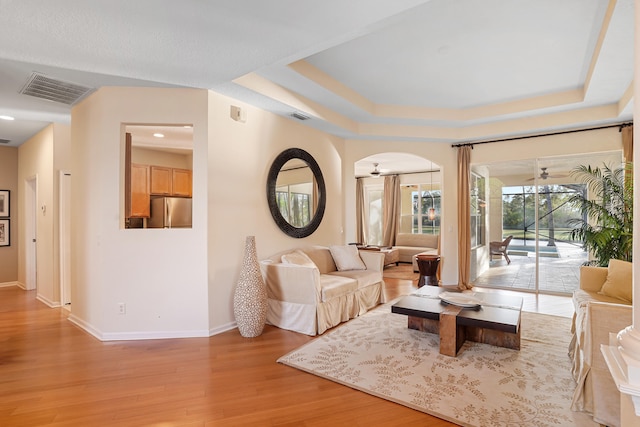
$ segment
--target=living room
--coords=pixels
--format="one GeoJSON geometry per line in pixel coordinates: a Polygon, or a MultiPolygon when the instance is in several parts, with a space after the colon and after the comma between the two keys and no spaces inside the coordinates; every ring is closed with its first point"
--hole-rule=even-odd
{"type": "MultiPolygon", "coordinates": [[[[221,91],[183,88],[102,87],[70,110],[71,124],[52,123],[18,147],[1,147],[1,189],[11,189],[11,245],[1,250],[12,255],[3,256],[0,283],[28,287],[26,240],[25,181],[32,177],[38,177],[37,229],[37,298],[53,307],[61,303],[58,222],[60,171],[71,172],[72,206],[71,320],[102,340],[195,337],[206,337],[233,329],[232,292],[240,271],[245,236],[255,236],[260,259],[301,243],[283,234],[271,218],[264,189],[270,163],[284,148],[297,147],[310,152],[320,165],[326,182],[328,196],[326,213],[316,233],[303,240],[305,244],[328,245],[355,241],[355,163],[370,156],[390,152],[417,155],[442,167],[442,228],[443,284],[454,284],[458,282],[457,153],[451,143],[482,140],[493,134],[519,134],[535,127],[530,122],[546,122],[558,130],[584,124],[583,114],[594,118],[592,122],[629,120],[629,99],[625,98],[628,81],[616,101],[621,104],[547,116],[528,117],[522,112],[501,123],[461,127],[401,127],[399,133],[380,127],[369,140],[354,131],[329,132],[321,127],[333,128],[343,119],[288,91],[270,98],[279,103],[292,96],[286,105],[306,113],[316,112],[308,122],[299,122],[221,91]],[[189,230],[126,230],[123,226],[123,124],[192,124],[194,131],[193,180],[193,227],[189,230]],[[234,106],[242,111],[241,121],[229,116],[234,106]],[[120,315],[117,309],[120,303],[126,303],[126,315],[120,315]]],[[[476,145],[471,156],[474,164],[622,150],[621,138],[617,128],[476,145]]],[[[256,86],[260,76],[245,77],[240,92],[256,86]]],[[[57,74],[54,61],[44,60],[38,70],[57,74]]],[[[368,128],[365,124],[347,120],[343,129],[368,128]]],[[[11,54],[3,59],[28,63],[27,58],[11,54]]],[[[277,89],[272,83],[255,92],[263,94],[277,89]]]]}

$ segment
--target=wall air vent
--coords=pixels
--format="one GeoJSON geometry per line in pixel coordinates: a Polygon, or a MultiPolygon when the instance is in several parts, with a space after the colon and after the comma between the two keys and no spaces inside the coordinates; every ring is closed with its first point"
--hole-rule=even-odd
{"type": "Polygon", "coordinates": [[[39,73],[33,72],[29,79],[19,93],[64,104],[72,106],[95,89],[72,83],[52,78],[39,73]]]}
{"type": "Polygon", "coordinates": [[[1,139],[0,137],[0,144],[9,144],[11,141],[7,139],[1,139]]]}
{"type": "Polygon", "coordinates": [[[299,112],[294,112],[290,115],[293,117],[297,119],[302,121],[307,120],[311,117],[309,117],[299,112]]]}

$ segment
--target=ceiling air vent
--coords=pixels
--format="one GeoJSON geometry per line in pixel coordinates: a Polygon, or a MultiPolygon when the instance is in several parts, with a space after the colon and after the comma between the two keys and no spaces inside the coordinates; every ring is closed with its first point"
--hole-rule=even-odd
{"type": "Polygon", "coordinates": [[[72,105],[94,90],[94,89],[73,83],[67,82],[49,77],[39,73],[34,72],[20,92],[22,94],[28,95],[68,105],[72,105]]]}
{"type": "Polygon", "coordinates": [[[1,139],[0,137],[0,144],[9,144],[10,142],[10,140],[6,139],[1,139]]]}
{"type": "Polygon", "coordinates": [[[294,112],[290,115],[293,117],[297,119],[302,121],[307,120],[311,117],[309,117],[301,113],[297,112],[294,112]]]}

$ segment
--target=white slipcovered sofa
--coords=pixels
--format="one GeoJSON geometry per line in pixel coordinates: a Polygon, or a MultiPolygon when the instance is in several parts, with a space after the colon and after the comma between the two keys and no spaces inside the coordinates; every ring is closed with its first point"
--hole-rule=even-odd
{"type": "Polygon", "coordinates": [[[573,397],[572,410],[590,413],[596,422],[612,427],[620,427],[620,395],[612,378],[600,349],[602,344],[609,344],[610,334],[614,334],[632,324],[632,294],[631,263],[612,259],[607,267],[582,266],[580,270],[580,289],[573,292],[573,303],[575,311],[572,327],[573,336],[569,349],[569,355],[572,360],[572,373],[577,385],[573,397]]]}
{"type": "Polygon", "coordinates": [[[315,246],[280,252],[261,262],[261,270],[266,283],[268,299],[267,323],[282,328],[310,335],[321,334],[328,329],[340,323],[363,314],[382,302],[384,282],[382,276],[384,257],[383,252],[367,251],[358,251],[354,245],[348,246],[315,246]]]}
{"type": "Polygon", "coordinates": [[[399,262],[412,263],[413,265],[413,271],[418,271],[415,255],[425,252],[435,255],[439,253],[439,235],[423,234],[399,233],[396,237],[396,242],[393,248],[399,250],[399,262]]]}

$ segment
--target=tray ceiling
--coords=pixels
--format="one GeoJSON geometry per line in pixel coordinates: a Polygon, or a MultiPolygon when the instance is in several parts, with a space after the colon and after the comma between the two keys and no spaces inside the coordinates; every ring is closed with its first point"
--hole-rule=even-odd
{"type": "Polygon", "coordinates": [[[12,140],[8,145],[20,144],[50,122],[69,122],[70,107],[18,94],[33,72],[94,89],[111,85],[208,88],[292,119],[294,111],[311,118],[301,123],[345,138],[422,141],[450,143],[498,138],[622,122],[632,119],[634,0],[539,0],[532,2],[505,0],[408,0],[296,1],[292,0],[231,2],[171,1],[71,1],[41,2],[27,0],[3,2],[0,17],[0,115],[14,116],[15,122],[0,121],[0,138],[12,140]]]}

